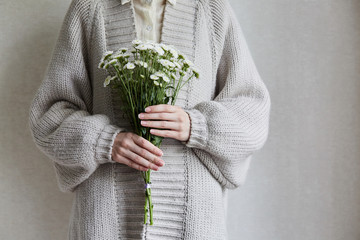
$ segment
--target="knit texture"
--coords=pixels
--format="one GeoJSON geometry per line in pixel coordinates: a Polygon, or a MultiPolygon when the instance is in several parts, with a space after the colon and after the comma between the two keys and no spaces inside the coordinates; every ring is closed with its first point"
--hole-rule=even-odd
{"type": "Polygon", "coordinates": [[[116,50],[121,47],[131,47],[131,42],[136,36],[134,8],[132,4],[121,4],[121,0],[72,0],[65,17],[44,78],[31,103],[29,114],[29,127],[36,146],[52,161],[60,190],[75,193],[69,225],[68,240],[139,239],[157,240],[184,239],[190,240],[203,239],[227,239],[226,225],[227,191],[239,187],[244,184],[253,153],[263,148],[268,136],[270,107],[269,93],[257,70],[238,22],[228,0],[177,0],[176,5],[166,3],[161,36],[161,43],[173,45],[189,58],[200,71],[200,79],[193,79],[180,90],[176,104],[181,107],[189,114],[191,127],[190,137],[187,143],[165,137],[160,148],[165,153],[162,157],[166,164],[157,171],[151,171],[152,195],[154,207],[154,225],[143,225],[145,196],[143,179],[138,170],[113,161],[111,154],[114,139],[119,132],[132,131],[131,126],[121,109],[121,99],[112,88],[103,88],[103,82],[108,74],[97,66],[103,53],[108,50],[116,50]]]}

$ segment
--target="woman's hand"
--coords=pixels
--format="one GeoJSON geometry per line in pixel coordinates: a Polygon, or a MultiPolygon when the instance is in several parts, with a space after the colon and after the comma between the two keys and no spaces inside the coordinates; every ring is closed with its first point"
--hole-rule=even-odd
{"type": "Polygon", "coordinates": [[[144,138],[132,132],[121,132],[117,134],[112,147],[112,154],[111,156],[114,161],[128,165],[128,166],[141,171],[146,171],[150,168],[157,171],[159,167],[164,165],[164,161],[158,157],[163,155],[161,150],[150,142],[144,138]]]}
{"type": "Polygon", "coordinates": [[[140,113],[138,117],[142,120],[141,125],[146,127],[167,129],[169,130],[150,129],[150,133],[154,135],[165,137],[173,138],[182,141],[187,141],[190,136],[190,120],[189,116],[181,107],[167,104],[161,104],[149,106],[145,109],[146,113],[140,113]],[[148,121],[151,119],[156,121],[148,121]]]}

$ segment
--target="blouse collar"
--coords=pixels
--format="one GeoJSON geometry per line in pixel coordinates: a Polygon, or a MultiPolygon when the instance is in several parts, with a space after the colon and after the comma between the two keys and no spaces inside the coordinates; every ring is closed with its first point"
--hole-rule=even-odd
{"type": "MultiPolygon", "coordinates": [[[[132,0],[121,0],[121,4],[124,5],[126,3],[128,3],[132,0]]],[[[176,0],[167,0],[170,4],[175,5],[176,5],[176,0]]],[[[146,2],[146,0],[143,0],[141,1],[146,2]]]]}

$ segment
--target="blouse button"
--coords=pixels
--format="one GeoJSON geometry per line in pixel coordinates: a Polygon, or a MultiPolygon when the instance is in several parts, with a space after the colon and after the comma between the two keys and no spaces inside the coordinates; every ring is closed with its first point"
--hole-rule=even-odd
{"type": "Polygon", "coordinates": [[[152,30],[152,26],[151,25],[147,25],[146,28],[147,31],[151,31],[152,30]]]}

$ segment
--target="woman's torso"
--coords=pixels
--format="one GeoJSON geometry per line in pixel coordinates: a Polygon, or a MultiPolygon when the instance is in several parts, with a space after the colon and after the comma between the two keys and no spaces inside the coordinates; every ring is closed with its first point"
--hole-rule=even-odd
{"type": "MultiPolygon", "coordinates": [[[[143,220],[145,199],[143,180],[139,171],[119,163],[109,163],[103,164],[85,181],[77,187],[72,210],[69,233],[69,239],[157,239],[225,239],[226,230],[225,217],[226,191],[210,173],[191,148],[187,147],[176,139],[164,138],[161,148],[164,153],[162,157],[166,164],[157,171],[151,171],[151,185],[154,208],[154,225],[144,225],[143,220]]],[[[215,92],[215,80],[214,61],[212,53],[212,42],[207,22],[204,17],[205,9],[196,7],[197,1],[189,0],[178,0],[175,6],[167,3],[164,10],[164,18],[161,38],[163,43],[173,45],[188,57],[199,69],[202,74],[199,79],[189,82],[180,91],[175,105],[185,108],[190,108],[202,101],[207,101],[213,99],[215,92]]],[[[115,51],[121,47],[130,47],[132,40],[136,38],[136,28],[133,24],[135,16],[132,8],[127,4],[122,5],[119,0],[96,1],[93,9],[95,16],[93,23],[92,37],[89,41],[89,48],[91,59],[89,68],[93,91],[93,114],[106,114],[111,118],[113,123],[123,128],[127,131],[131,131],[131,127],[120,109],[120,99],[109,89],[102,86],[107,73],[97,67],[102,54],[107,50],[115,51]]]]}

